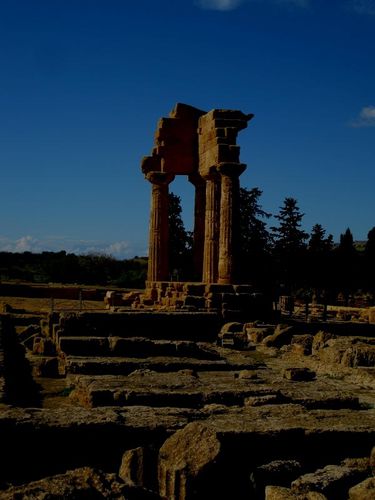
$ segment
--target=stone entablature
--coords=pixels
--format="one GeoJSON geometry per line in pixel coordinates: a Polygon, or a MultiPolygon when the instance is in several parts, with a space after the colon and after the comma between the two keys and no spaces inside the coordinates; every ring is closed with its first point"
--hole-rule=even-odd
{"type": "Polygon", "coordinates": [[[167,118],[161,118],[158,123],[152,155],[144,157],[142,161],[142,172],[152,185],[149,245],[148,283],[167,281],[169,277],[168,256],[168,195],[169,185],[174,179],[175,175],[186,175],[195,188],[194,233],[194,263],[196,275],[201,276],[201,283],[207,283],[229,285],[236,282],[237,274],[236,263],[239,211],[239,177],[247,167],[239,161],[240,149],[236,142],[238,132],[247,127],[247,122],[253,118],[253,114],[245,114],[240,111],[215,109],[207,113],[189,105],[178,103],[167,118]]]}

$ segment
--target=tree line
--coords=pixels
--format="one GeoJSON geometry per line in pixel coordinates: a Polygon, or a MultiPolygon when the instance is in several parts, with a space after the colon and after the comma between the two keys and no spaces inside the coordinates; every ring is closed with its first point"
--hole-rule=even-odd
{"type": "MultiPolygon", "coordinates": [[[[375,292],[375,226],[369,231],[367,241],[361,246],[355,243],[350,227],[341,235],[339,243],[335,244],[332,235],[327,233],[321,224],[317,223],[312,227],[310,234],[302,229],[302,222],[304,215],[301,211],[295,198],[286,197],[278,213],[274,215],[277,224],[268,228],[267,222],[272,215],[263,209],[260,202],[262,191],[256,187],[252,189],[240,188],[239,280],[244,283],[250,283],[260,290],[265,290],[275,295],[291,295],[310,299],[314,295],[318,301],[336,302],[339,295],[345,304],[353,294],[367,294],[370,302],[373,303],[375,292]]],[[[192,234],[185,230],[181,217],[180,199],[172,193],[174,215],[169,217],[172,224],[172,238],[170,242],[170,261],[186,280],[192,275],[192,234]]]]}
{"type": "Polygon", "coordinates": [[[14,280],[38,283],[50,283],[99,285],[119,287],[144,288],[147,271],[147,257],[136,257],[132,259],[119,260],[109,255],[94,254],[84,255],[76,255],[65,251],[34,253],[26,251],[22,253],[0,252],[0,277],[1,281],[14,280]]]}
{"type": "MultiPolygon", "coordinates": [[[[375,227],[369,231],[367,240],[362,247],[356,245],[349,227],[340,237],[340,242],[335,244],[331,235],[318,223],[312,227],[310,234],[302,229],[303,215],[295,198],[286,197],[278,213],[274,215],[277,225],[269,227],[267,222],[272,215],[262,208],[260,201],[262,191],[256,187],[252,189],[240,188],[239,274],[240,282],[253,284],[255,288],[276,295],[290,295],[311,297],[314,293],[319,299],[333,303],[340,293],[346,303],[355,292],[367,293],[373,300],[375,293],[375,227]]],[[[147,257],[120,260],[108,255],[95,254],[78,255],[62,252],[22,253],[0,252],[0,279],[36,282],[47,282],[140,288],[144,287],[147,274],[147,257]]],[[[168,252],[172,280],[193,281],[202,279],[193,272],[193,234],[186,230],[182,218],[181,198],[170,192],[169,199],[169,220],[170,232],[168,252]]]]}

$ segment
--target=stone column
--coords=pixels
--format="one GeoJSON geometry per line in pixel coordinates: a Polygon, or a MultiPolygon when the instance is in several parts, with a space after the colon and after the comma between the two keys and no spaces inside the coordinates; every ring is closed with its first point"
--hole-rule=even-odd
{"type": "Polygon", "coordinates": [[[168,281],[168,235],[169,231],[168,214],[168,185],[174,179],[174,175],[161,172],[149,172],[146,177],[152,184],[151,212],[150,216],[149,239],[148,273],[147,278],[148,282],[159,281],[168,281]]]}
{"type": "Polygon", "coordinates": [[[206,179],[206,196],[205,219],[205,232],[204,241],[203,264],[202,283],[216,283],[218,274],[218,260],[219,238],[219,226],[220,192],[220,177],[215,174],[212,174],[204,178],[206,179]]]}
{"type": "Polygon", "coordinates": [[[239,177],[246,168],[246,165],[237,163],[221,163],[218,167],[221,177],[220,225],[219,252],[219,264],[218,283],[223,284],[230,284],[235,282],[237,276],[236,261],[236,255],[238,251],[239,225],[239,177]]]}
{"type": "Polygon", "coordinates": [[[206,190],[206,181],[197,173],[189,174],[189,181],[194,185],[195,189],[194,223],[193,242],[193,255],[194,275],[194,279],[200,281],[202,276],[203,259],[204,245],[205,223],[206,190]]]}

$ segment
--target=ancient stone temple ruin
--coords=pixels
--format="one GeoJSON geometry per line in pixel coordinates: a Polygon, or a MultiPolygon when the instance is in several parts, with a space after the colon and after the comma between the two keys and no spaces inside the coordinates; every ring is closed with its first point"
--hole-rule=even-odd
{"type": "Polygon", "coordinates": [[[208,113],[188,105],[178,103],[167,118],[160,118],[155,136],[155,143],[151,156],[144,157],[142,163],[142,171],[152,187],[149,245],[149,259],[146,292],[151,300],[168,301],[173,305],[193,291],[195,297],[199,296],[204,307],[210,307],[216,293],[247,294],[251,291],[243,285],[241,290],[238,284],[238,262],[236,256],[238,248],[239,194],[239,176],[246,170],[246,165],[240,162],[240,149],[236,142],[238,132],[246,127],[253,115],[234,110],[214,109],[208,113]],[[194,269],[199,283],[182,284],[169,281],[170,271],[168,263],[168,197],[169,185],[177,175],[186,175],[195,188],[194,227],[194,269]]]}
{"type": "Polygon", "coordinates": [[[1,438],[0,500],[30,499],[193,500],[371,500],[375,499],[375,308],[353,308],[312,303],[310,316],[285,298],[279,311],[267,310],[269,302],[249,285],[236,284],[236,242],[239,176],[246,166],[240,163],[236,136],[252,117],[236,111],[214,110],[208,113],[180,104],[158,126],[153,154],[143,160],[142,169],[152,185],[149,274],[146,294],[75,285],[0,282],[0,433],[1,438]],[[168,186],[177,174],[186,174],[195,186],[195,261],[200,281],[190,283],[169,281],[167,254],[168,228],[168,186]],[[122,298],[118,308],[113,301],[122,298]],[[103,304],[103,293],[110,301],[103,304]]]}

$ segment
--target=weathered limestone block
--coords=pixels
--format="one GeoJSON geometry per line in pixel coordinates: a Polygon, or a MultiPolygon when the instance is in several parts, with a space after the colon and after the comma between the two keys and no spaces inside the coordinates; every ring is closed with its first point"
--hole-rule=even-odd
{"type": "Polygon", "coordinates": [[[375,497],[375,477],[371,477],[367,479],[349,489],[349,500],[373,500],[375,497]]]}
{"type": "Polygon", "coordinates": [[[283,295],[279,297],[279,302],[280,308],[283,312],[287,312],[292,313],[294,310],[294,297],[287,295],[283,295]]]}
{"type": "Polygon", "coordinates": [[[104,302],[106,309],[110,309],[117,306],[124,306],[129,305],[134,301],[135,297],[134,293],[130,291],[130,294],[124,294],[120,292],[116,291],[107,291],[104,298],[104,302]],[[128,299],[131,298],[131,300],[128,299]]]}
{"type": "Polygon", "coordinates": [[[237,294],[233,293],[223,293],[222,296],[222,301],[224,305],[225,303],[227,307],[230,308],[234,309],[238,307],[239,299],[238,301],[239,297],[237,294]]]}
{"type": "Polygon", "coordinates": [[[13,311],[13,309],[11,305],[7,303],[2,302],[1,305],[1,312],[6,313],[12,313],[13,311]]]}
{"type": "Polygon", "coordinates": [[[255,493],[259,496],[263,493],[266,485],[289,486],[290,482],[300,475],[302,470],[301,465],[297,460],[276,460],[257,467],[250,475],[250,479],[255,493]]]}
{"type": "Polygon", "coordinates": [[[139,303],[140,292],[130,291],[130,292],[122,294],[122,305],[124,306],[128,306],[132,304],[133,302],[138,301],[139,303]]]}
{"type": "Polygon", "coordinates": [[[243,324],[238,322],[233,321],[224,324],[219,334],[219,338],[222,345],[231,345],[239,347],[246,347],[248,342],[247,337],[243,330],[243,324]]]}
{"type": "Polygon", "coordinates": [[[292,337],[294,328],[291,326],[286,327],[282,325],[278,325],[276,328],[275,333],[265,338],[262,343],[268,347],[280,347],[291,342],[292,337]]]}
{"type": "Polygon", "coordinates": [[[327,341],[335,337],[330,333],[322,331],[320,331],[314,336],[312,346],[312,354],[317,354],[319,350],[323,348],[327,345],[327,341]]]}
{"type": "Polygon", "coordinates": [[[200,296],[204,296],[205,292],[205,286],[204,284],[190,283],[184,283],[183,286],[183,292],[187,294],[188,295],[200,296]]]}
{"type": "Polygon", "coordinates": [[[307,368],[286,368],[283,373],[283,377],[288,380],[297,381],[309,381],[314,380],[316,376],[315,372],[307,368]]]}
{"type": "Polygon", "coordinates": [[[327,363],[334,364],[340,364],[344,366],[353,367],[363,366],[368,367],[375,366],[375,345],[362,338],[352,337],[342,337],[328,339],[323,347],[318,351],[318,355],[321,360],[327,363]]]}
{"type": "Polygon", "coordinates": [[[313,336],[308,334],[304,335],[295,335],[293,336],[291,341],[292,347],[293,352],[303,355],[311,355],[312,350],[313,336]]]}
{"type": "Polygon", "coordinates": [[[265,325],[259,326],[255,323],[244,323],[244,331],[247,335],[248,340],[255,343],[261,343],[265,337],[272,335],[275,331],[274,325],[265,325]]]}
{"type": "Polygon", "coordinates": [[[164,498],[172,500],[186,500],[195,498],[203,492],[201,490],[205,484],[208,489],[210,481],[214,481],[215,475],[214,466],[220,456],[221,446],[215,432],[206,425],[200,422],[194,422],[189,424],[183,429],[178,431],[167,440],[160,449],[159,456],[158,474],[159,484],[159,493],[164,498]]]}
{"type": "Polygon", "coordinates": [[[375,345],[357,344],[350,347],[345,351],[342,357],[341,362],[342,365],[351,367],[366,366],[370,367],[375,365],[375,345]]]}
{"type": "Polygon", "coordinates": [[[352,459],[343,461],[341,465],[329,465],[312,473],[308,473],[293,481],[291,487],[293,492],[300,494],[310,491],[317,491],[324,494],[330,499],[347,498],[347,493],[350,488],[357,483],[365,479],[369,473],[369,460],[365,458],[363,459],[352,459]]]}
{"type": "Polygon", "coordinates": [[[232,285],[223,284],[215,283],[209,283],[208,285],[207,283],[205,290],[206,294],[211,293],[218,294],[229,293],[233,293],[234,289],[232,285]]]}
{"type": "Polygon", "coordinates": [[[370,456],[370,468],[373,475],[375,476],[375,445],[372,449],[370,456]]]}
{"type": "Polygon", "coordinates": [[[222,302],[222,294],[209,292],[205,294],[206,300],[206,306],[209,310],[211,308],[213,309],[217,309],[221,308],[222,302]]]}
{"type": "Polygon", "coordinates": [[[244,399],[244,406],[250,406],[252,407],[268,405],[279,404],[284,401],[281,395],[277,393],[268,395],[260,396],[251,396],[244,399]]]}
{"type": "Polygon", "coordinates": [[[37,356],[30,356],[29,358],[32,368],[32,372],[33,376],[38,377],[43,377],[54,378],[59,377],[59,361],[57,357],[45,356],[39,355],[37,356]]]}
{"type": "Polygon", "coordinates": [[[294,494],[291,489],[285,487],[275,486],[267,486],[265,490],[265,500],[327,500],[326,496],[318,492],[310,491],[303,494],[294,494]]]}
{"type": "Polygon", "coordinates": [[[41,334],[41,327],[38,325],[28,325],[20,332],[19,332],[17,336],[19,341],[23,344],[30,348],[30,344],[32,346],[33,342],[33,338],[36,336],[40,336],[41,334]]]}
{"type": "Polygon", "coordinates": [[[220,334],[232,333],[239,332],[243,332],[243,324],[239,322],[228,322],[223,325],[221,329],[220,334]]]}
{"type": "Polygon", "coordinates": [[[41,480],[32,482],[26,485],[12,487],[0,493],[2,500],[12,500],[16,498],[33,499],[46,499],[53,500],[87,498],[106,498],[124,500],[125,498],[131,500],[150,500],[159,498],[150,492],[134,486],[124,484],[115,474],[105,473],[99,470],[86,467],[77,469],[68,471],[64,474],[55,475],[41,480]]]}
{"type": "Polygon", "coordinates": [[[33,340],[32,352],[35,354],[39,354],[47,356],[52,356],[56,355],[56,349],[54,344],[50,338],[40,337],[42,336],[36,336],[33,340]]]}
{"type": "Polygon", "coordinates": [[[138,446],[137,448],[125,451],[123,455],[122,460],[119,471],[119,477],[128,483],[132,483],[139,486],[144,486],[144,448],[138,446]]]}
{"type": "Polygon", "coordinates": [[[246,369],[239,371],[238,376],[236,373],[235,378],[237,378],[247,380],[251,380],[259,378],[258,377],[257,371],[246,369]]]}
{"type": "Polygon", "coordinates": [[[204,297],[199,296],[187,295],[184,299],[183,304],[184,306],[188,306],[193,307],[197,309],[204,309],[206,301],[204,297]]]}
{"type": "Polygon", "coordinates": [[[240,284],[234,284],[233,287],[235,293],[240,294],[250,294],[254,292],[254,287],[250,285],[240,284]]]}
{"type": "Polygon", "coordinates": [[[324,347],[318,351],[318,355],[321,361],[331,364],[340,364],[343,358],[345,352],[351,345],[351,341],[346,338],[334,338],[327,341],[324,347]]]}

